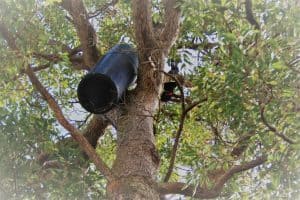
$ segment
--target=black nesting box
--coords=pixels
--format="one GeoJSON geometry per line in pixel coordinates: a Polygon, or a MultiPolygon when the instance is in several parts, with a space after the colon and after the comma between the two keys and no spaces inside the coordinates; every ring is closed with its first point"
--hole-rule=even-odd
{"type": "Polygon", "coordinates": [[[96,65],[88,74],[83,77],[79,84],[77,91],[79,101],[82,106],[88,111],[92,113],[99,114],[105,113],[115,106],[118,102],[120,98],[126,90],[131,83],[136,79],[138,64],[138,56],[135,50],[130,45],[126,44],[118,44],[113,47],[96,65]]]}

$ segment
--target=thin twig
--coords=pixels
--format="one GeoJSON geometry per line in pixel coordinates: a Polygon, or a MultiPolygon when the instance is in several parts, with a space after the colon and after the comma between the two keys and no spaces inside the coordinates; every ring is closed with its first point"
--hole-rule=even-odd
{"type": "Polygon", "coordinates": [[[168,170],[164,179],[164,182],[168,182],[169,179],[173,171],[174,166],[177,152],[181,135],[182,135],[182,131],[184,126],[184,123],[186,116],[188,113],[190,111],[195,107],[201,103],[202,103],[208,100],[206,99],[208,98],[204,98],[204,99],[195,102],[190,105],[190,106],[183,110],[182,111],[180,118],[179,125],[178,129],[176,133],[175,140],[174,144],[172,148],[171,156],[169,165],[168,170]]]}
{"type": "Polygon", "coordinates": [[[266,118],[264,113],[265,111],[265,106],[261,104],[260,105],[260,116],[262,121],[265,126],[277,136],[281,138],[285,141],[289,143],[290,144],[295,144],[296,142],[290,139],[286,136],[278,131],[275,127],[268,123],[268,122],[266,118]]]}
{"type": "Polygon", "coordinates": [[[181,83],[177,80],[176,76],[169,74],[163,71],[161,72],[168,76],[176,82],[178,87],[181,94],[181,112],[179,124],[177,132],[176,131],[175,141],[172,149],[170,161],[169,165],[168,170],[164,179],[164,182],[168,182],[169,179],[173,171],[175,162],[176,154],[178,149],[180,138],[181,137],[185,119],[188,112],[201,103],[207,101],[207,98],[194,102],[191,104],[186,108],[185,102],[185,98],[183,88],[180,84],[181,83]]]}
{"type": "Polygon", "coordinates": [[[103,5],[102,7],[91,13],[88,13],[88,18],[90,19],[96,17],[101,14],[104,14],[109,7],[113,6],[118,3],[119,0],[112,0],[112,1],[103,5]]]}
{"type": "Polygon", "coordinates": [[[213,133],[216,138],[215,140],[219,139],[225,146],[230,145],[231,147],[234,143],[235,145],[235,142],[229,141],[225,141],[222,137],[217,127],[214,126],[213,123],[208,121],[207,123],[208,123],[211,128],[213,133]]]}
{"type": "MultiPolygon", "coordinates": [[[[37,72],[48,68],[52,65],[49,63],[46,64],[37,66],[38,67],[32,67],[32,70],[35,72],[37,72]]],[[[22,75],[26,72],[24,71],[26,70],[22,69],[21,68],[20,73],[15,76],[14,76],[12,80],[14,80],[14,81],[18,79],[22,75]]]]}

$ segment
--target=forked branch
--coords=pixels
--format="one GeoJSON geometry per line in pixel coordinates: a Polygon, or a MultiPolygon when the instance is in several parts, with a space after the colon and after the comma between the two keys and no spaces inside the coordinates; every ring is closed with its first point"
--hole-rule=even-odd
{"type": "Polygon", "coordinates": [[[267,161],[267,160],[266,156],[261,156],[256,159],[241,165],[237,165],[232,167],[219,178],[211,190],[200,186],[196,187],[192,185],[188,185],[188,186],[184,183],[181,182],[165,183],[160,184],[158,187],[159,192],[163,195],[170,194],[179,194],[196,198],[215,198],[219,196],[226,182],[230,179],[236,174],[240,172],[248,170],[260,165],[267,161]]]}
{"type": "Polygon", "coordinates": [[[85,7],[82,1],[83,0],[64,0],[62,3],[63,8],[68,11],[71,16],[72,16],[72,22],[73,22],[77,32],[77,34],[80,40],[82,49],[83,51],[83,57],[85,65],[87,65],[90,69],[97,62],[99,58],[98,51],[96,46],[97,42],[97,36],[95,31],[92,25],[89,21],[89,16],[85,7]]]}

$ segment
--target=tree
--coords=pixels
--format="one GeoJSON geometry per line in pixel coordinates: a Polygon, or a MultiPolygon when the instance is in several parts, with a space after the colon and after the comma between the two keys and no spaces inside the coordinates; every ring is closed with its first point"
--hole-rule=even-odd
{"type": "Polygon", "coordinates": [[[0,193],[4,199],[67,199],[71,198],[86,199],[106,198],[111,199],[162,199],[171,193],[193,198],[249,198],[253,195],[266,197],[293,198],[299,195],[299,138],[299,48],[299,3],[295,1],[207,1],[191,0],[187,1],[165,0],[161,1],[139,0],[124,1],[66,0],[25,0],[4,0],[0,2],[1,68],[1,132],[1,178],[0,193]],[[104,53],[115,44],[126,41],[135,46],[139,55],[137,87],[126,92],[125,100],[105,115],[91,115],[81,110],[76,99],[76,88],[83,74],[94,66],[104,53]],[[160,102],[163,85],[167,81],[177,82],[177,101],[160,102]],[[166,74],[165,66],[171,62],[177,63],[183,72],[179,75],[166,74]]]}

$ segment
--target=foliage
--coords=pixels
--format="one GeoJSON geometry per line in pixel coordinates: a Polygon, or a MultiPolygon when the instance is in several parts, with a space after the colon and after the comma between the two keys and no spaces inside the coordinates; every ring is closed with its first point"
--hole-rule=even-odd
{"type": "MultiPolygon", "coordinates": [[[[268,155],[267,163],[236,176],[227,183],[220,199],[235,199],[264,198],[295,199],[299,194],[299,144],[289,144],[268,127],[262,119],[262,106],[267,122],[278,131],[294,141],[299,141],[300,101],[299,82],[300,30],[300,10],[298,1],[253,1],[253,12],[261,27],[258,31],[247,21],[243,1],[214,1],[188,0],[179,2],[183,14],[181,28],[179,37],[170,53],[169,58],[178,61],[186,78],[193,83],[193,87],[186,90],[188,100],[194,102],[207,96],[207,101],[196,107],[188,113],[185,122],[174,171],[171,177],[173,181],[184,180],[189,184],[211,187],[216,179],[219,171],[226,170],[232,165],[242,163],[262,154],[268,155]],[[232,151],[237,148],[242,149],[237,157],[232,151]],[[250,134],[245,140],[239,140],[250,134]]],[[[75,49],[79,44],[75,30],[66,13],[59,5],[60,1],[4,0],[0,2],[0,19],[4,21],[9,30],[17,36],[16,43],[21,52],[21,56],[9,48],[5,40],[0,37],[1,72],[0,109],[1,138],[0,145],[0,199],[40,199],[44,198],[57,199],[97,199],[104,196],[106,182],[92,164],[83,159],[82,154],[75,145],[67,146],[63,143],[69,135],[57,123],[47,105],[21,72],[25,65],[30,64],[34,67],[49,63],[49,68],[37,72],[38,77],[47,88],[57,99],[70,121],[78,126],[82,125],[87,114],[76,102],[76,89],[83,72],[72,68],[67,53],[62,51],[62,46],[48,41],[57,41],[75,49]],[[38,164],[38,157],[42,151],[51,152],[53,159],[63,163],[64,168],[46,169],[38,164]],[[34,58],[34,52],[59,55],[62,59],[57,62],[34,58]]],[[[90,20],[96,28],[99,42],[99,50],[102,55],[116,43],[127,40],[132,44],[134,40],[130,6],[130,1],[121,1],[108,14],[98,15],[90,20]]],[[[156,140],[161,159],[159,179],[162,180],[167,170],[172,147],[179,122],[181,111],[180,103],[169,102],[161,105],[155,118],[156,140]]],[[[100,139],[97,150],[110,165],[115,157],[115,141],[114,130],[108,130],[104,137],[100,139]]],[[[153,21],[159,26],[161,20],[160,1],[153,1],[154,7],[153,21]]],[[[86,9],[93,12],[107,1],[85,0],[86,9]]]]}

